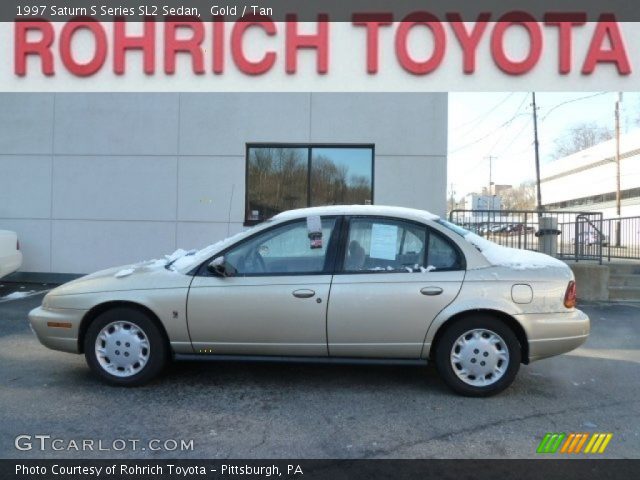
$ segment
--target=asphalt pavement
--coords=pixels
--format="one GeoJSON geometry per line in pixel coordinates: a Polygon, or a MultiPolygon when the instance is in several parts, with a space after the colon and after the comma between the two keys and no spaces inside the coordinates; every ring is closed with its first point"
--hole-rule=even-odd
{"type": "Polygon", "coordinates": [[[27,312],[39,304],[48,285],[3,284],[0,280],[0,458],[422,458],[535,458],[538,445],[546,432],[609,432],[614,435],[602,458],[640,458],[640,304],[593,303],[580,305],[592,318],[592,333],[587,343],[573,353],[523,366],[514,384],[502,394],[488,399],[463,398],[451,393],[439,379],[433,367],[316,365],[244,363],[175,362],[159,379],[142,388],[128,389],[105,386],[91,375],[82,356],[51,351],[40,345],[28,327],[27,312]]]}

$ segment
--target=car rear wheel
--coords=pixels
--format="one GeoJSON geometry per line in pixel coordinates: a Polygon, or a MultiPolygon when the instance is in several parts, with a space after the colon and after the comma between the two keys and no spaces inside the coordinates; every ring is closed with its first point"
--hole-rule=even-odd
{"type": "Polygon", "coordinates": [[[512,383],[519,369],[521,358],[521,350],[519,342],[512,330],[503,321],[488,315],[477,315],[459,320],[446,329],[436,345],[435,357],[436,367],[441,377],[450,388],[461,395],[479,397],[489,396],[499,393],[512,383]]]}
{"type": "Polygon", "coordinates": [[[160,330],[152,320],[143,312],[129,308],[115,308],[99,315],[89,326],[84,341],[84,351],[87,362],[92,371],[100,378],[109,384],[123,386],[139,386],[149,381],[160,373],[166,363],[168,350],[165,340],[160,330]]]}

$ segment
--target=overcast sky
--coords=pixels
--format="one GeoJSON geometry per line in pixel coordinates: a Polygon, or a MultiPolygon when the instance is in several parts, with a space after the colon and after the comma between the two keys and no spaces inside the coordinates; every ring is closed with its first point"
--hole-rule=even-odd
{"type": "MultiPolygon", "coordinates": [[[[491,92],[453,93],[449,94],[449,119],[448,192],[453,182],[456,199],[472,192],[479,191],[489,183],[489,155],[496,157],[493,161],[493,181],[497,184],[518,184],[524,181],[535,179],[531,93],[519,92],[491,92]]],[[[542,163],[549,162],[555,146],[555,140],[567,134],[570,128],[584,122],[595,122],[600,125],[614,129],[614,108],[618,93],[587,92],[565,93],[537,93],[538,118],[540,151],[542,163]]],[[[637,121],[640,116],[640,92],[623,94],[622,133],[639,127],[637,121]]]]}

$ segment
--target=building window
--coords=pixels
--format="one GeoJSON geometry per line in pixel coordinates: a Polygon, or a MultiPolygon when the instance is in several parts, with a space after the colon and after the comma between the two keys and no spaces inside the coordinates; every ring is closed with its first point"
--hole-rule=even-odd
{"type": "Polygon", "coordinates": [[[343,145],[339,146],[317,145],[261,145],[247,145],[247,172],[245,220],[247,224],[254,224],[265,220],[282,211],[311,206],[354,204],[373,204],[373,175],[374,147],[370,145],[343,145]]]}

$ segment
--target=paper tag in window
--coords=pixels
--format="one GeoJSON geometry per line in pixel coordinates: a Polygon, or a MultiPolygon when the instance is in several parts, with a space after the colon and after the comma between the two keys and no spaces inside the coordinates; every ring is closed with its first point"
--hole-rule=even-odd
{"type": "Polygon", "coordinates": [[[316,215],[317,216],[311,216],[307,217],[307,228],[309,233],[322,233],[322,226],[321,217],[316,215]]]}
{"type": "Polygon", "coordinates": [[[310,241],[310,249],[318,249],[322,248],[322,224],[320,216],[308,216],[307,219],[307,224],[308,234],[310,241]]]}
{"type": "Polygon", "coordinates": [[[370,258],[389,260],[396,260],[396,256],[398,233],[398,227],[394,225],[382,224],[373,223],[371,234],[371,239],[370,258]]]}

